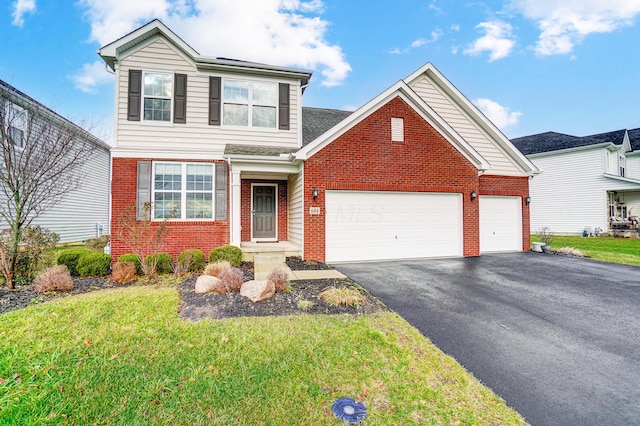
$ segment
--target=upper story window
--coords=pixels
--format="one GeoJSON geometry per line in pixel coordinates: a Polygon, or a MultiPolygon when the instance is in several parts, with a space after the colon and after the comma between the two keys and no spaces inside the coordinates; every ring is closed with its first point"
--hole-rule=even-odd
{"type": "Polygon", "coordinates": [[[5,115],[5,123],[9,140],[12,144],[18,148],[24,148],[25,144],[25,137],[27,125],[27,112],[19,106],[9,102],[6,106],[5,115]]]}
{"type": "Polygon", "coordinates": [[[223,85],[223,124],[233,126],[255,127],[268,128],[276,128],[277,124],[278,87],[275,83],[253,82],[239,80],[225,79],[223,85]]]}
{"type": "Polygon", "coordinates": [[[145,72],[143,79],[143,119],[146,120],[171,122],[173,88],[173,75],[169,73],[145,72]]]}
{"type": "Polygon", "coordinates": [[[626,176],[626,158],[624,154],[620,153],[618,153],[618,162],[619,176],[624,177],[626,176]]]}

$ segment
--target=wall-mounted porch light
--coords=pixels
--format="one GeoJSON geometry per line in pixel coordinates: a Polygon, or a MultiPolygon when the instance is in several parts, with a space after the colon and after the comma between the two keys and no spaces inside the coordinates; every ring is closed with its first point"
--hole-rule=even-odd
{"type": "Polygon", "coordinates": [[[312,197],[314,201],[317,200],[319,194],[318,189],[314,187],[312,191],[312,197]]]}
{"type": "Polygon", "coordinates": [[[531,198],[532,197],[528,196],[525,198],[525,202],[526,206],[529,206],[531,202],[531,198]]]}
{"type": "Polygon", "coordinates": [[[477,198],[477,193],[474,189],[470,194],[470,200],[473,201],[477,198]]]}

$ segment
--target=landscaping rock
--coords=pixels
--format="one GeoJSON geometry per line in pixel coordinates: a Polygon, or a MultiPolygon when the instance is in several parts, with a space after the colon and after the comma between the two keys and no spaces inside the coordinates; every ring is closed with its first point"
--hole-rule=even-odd
{"type": "Polygon", "coordinates": [[[243,284],[240,290],[240,295],[248,298],[255,303],[261,301],[271,298],[275,293],[275,285],[272,281],[262,280],[251,280],[243,284]]]}
{"type": "Polygon", "coordinates": [[[208,275],[202,275],[197,278],[195,286],[195,293],[199,293],[220,292],[220,290],[223,286],[222,281],[216,277],[208,275]]]}

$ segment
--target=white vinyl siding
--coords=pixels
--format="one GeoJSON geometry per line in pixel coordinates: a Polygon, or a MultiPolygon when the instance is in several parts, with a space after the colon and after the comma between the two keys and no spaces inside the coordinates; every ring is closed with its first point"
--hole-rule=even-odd
{"type": "MultiPolygon", "coordinates": [[[[530,160],[543,172],[530,181],[530,190],[531,200],[530,211],[532,233],[543,227],[548,227],[555,233],[580,235],[585,227],[608,229],[608,204],[607,191],[614,190],[620,191],[637,189],[640,185],[604,177],[604,165],[606,161],[606,152],[604,148],[590,149],[566,153],[531,156],[530,160]]],[[[616,153],[614,151],[611,156],[617,161],[616,153]]]]}
{"type": "Polygon", "coordinates": [[[157,38],[120,61],[117,73],[117,95],[115,155],[120,156],[130,155],[123,151],[134,151],[144,153],[179,153],[180,158],[201,158],[203,152],[209,158],[221,157],[227,144],[243,144],[261,146],[286,147],[298,148],[298,111],[299,80],[278,80],[265,78],[264,82],[276,84],[280,82],[290,84],[290,130],[244,128],[233,128],[209,125],[209,77],[215,75],[227,78],[256,80],[256,76],[245,76],[237,74],[214,74],[198,71],[193,63],[161,38],[157,38]],[[171,123],[138,122],[127,120],[127,98],[129,69],[163,71],[187,75],[186,125],[175,125],[171,123]]]}
{"type": "Polygon", "coordinates": [[[326,191],[326,262],[359,261],[414,258],[463,256],[462,212],[462,203],[461,194],[447,193],[427,193],[360,191],[326,191]]]}
{"type": "Polygon", "coordinates": [[[640,152],[636,151],[639,154],[630,155],[627,156],[627,176],[630,178],[640,180],[640,152]]]}
{"type": "Polygon", "coordinates": [[[289,175],[288,182],[288,241],[296,245],[301,249],[303,246],[303,229],[304,221],[303,217],[304,209],[303,184],[303,171],[299,172],[301,173],[289,175]]]}
{"type": "Polygon", "coordinates": [[[523,176],[522,172],[517,168],[499,146],[492,141],[486,133],[478,125],[474,123],[468,115],[447,96],[443,90],[435,85],[425,75],[412,83],[411,88],[481,155],[493,166],[485,174],[492,175],[523,176]]]}

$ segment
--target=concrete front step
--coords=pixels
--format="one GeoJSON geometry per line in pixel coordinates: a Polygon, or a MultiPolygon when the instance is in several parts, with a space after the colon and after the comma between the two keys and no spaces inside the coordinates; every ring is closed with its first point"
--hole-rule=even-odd
{"type": "Polygon", "coordinates": [[[254,262],[254,257],[258,254],[281,254],[285,257],[300,256],[300,249],[295,245],[286,241],[274,243],[261,243],[245,242],[241,243],[242,255],[242,261],[254,262]]]}

